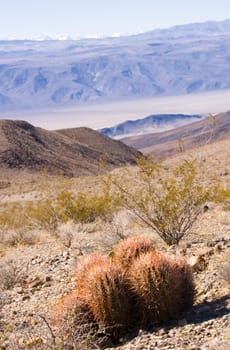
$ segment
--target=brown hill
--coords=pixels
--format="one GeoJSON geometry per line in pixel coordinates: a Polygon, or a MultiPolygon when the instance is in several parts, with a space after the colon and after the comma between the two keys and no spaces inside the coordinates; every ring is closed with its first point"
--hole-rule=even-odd
{"type": "Polygon", "coordinates": [[[5,168],[24,169],[33,171],[44,170],[50,173],[72,176],[96,174],[99,172],[99,162],[103,155],[107,153],[107,164],[111,167],[134,163],[134,157],[140,153],[119,141],[113,140],[97,132],[87,128],[79,128],[54,131],[48,131],[44,129],[36,127],[24,121],[0,120],[0,166],[5,168]]]}
{"type": "Polygon", "coordinates": [[[228,112],[219,114],[214,117],[209,117],[197,122],[171,130],[159,133],[145,134],[145,135],[129,137],[122,139],[124,143],[137,149],[147,155],[153,154],[157,156],[165,157],[173,155],[181,149],[185,150],[200,146],[230,137],[230,112],[228,112]]]}

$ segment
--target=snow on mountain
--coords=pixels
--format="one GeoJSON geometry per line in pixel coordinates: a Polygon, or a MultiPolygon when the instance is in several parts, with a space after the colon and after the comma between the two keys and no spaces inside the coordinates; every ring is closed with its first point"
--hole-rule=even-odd
{"type": "Polygon", "coordinates": [[[180,95],[206,91],[229,89],[230,85],[229,65],[230,61],[230,20],[219,22],[210,22],[184,25],[166,29],[156,30],[141,34],[97,39],[90,38],[78,40],[71,40],[67,37],[62,40],[26,40],[8,40],[0,41],[0,104],[2,112],[13,109],[37,108],[57,106],[76,105],[93,102],[115,101],[159,96],[180,95]]]}

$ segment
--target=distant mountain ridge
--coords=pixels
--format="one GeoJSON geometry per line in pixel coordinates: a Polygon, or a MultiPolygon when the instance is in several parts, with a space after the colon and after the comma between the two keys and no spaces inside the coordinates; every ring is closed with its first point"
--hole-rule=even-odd
{"type": "Polygon", "coordinates": [[[198,121],[168,131],[124,138],[121,140],[128,145],[137,149],[147,155],[153,154],[159,157],[167,157],[176,153],[180,150],[185,150],[206,145],[204,144],[215,142],[224,139],[230,138],[230,111],[225,113],[221,113],[215,116],[210,116],[198,121]]]}
{"type": "Polygon", "coordinates": [[[124,37],[96,39],[35,41],[27,40],[0,41],[0,103],[2,116],[6,111],[22,109],[50,108],[58,106],[76,105],[93,102],[116,101],[159,96],[180,95],[206,91],[219,90],[230,88],[229,62],[230,52],[230,20],[219,22],[198,23],[172,27],[167,29],[156,30],[141,34],[124,37]]]}
{"type": "Polygon", "coordinates": [[[115,127],[110,127],[104,128],[99,130],[101,133],[110,137],[117,138],[127,137],[129,136],[146,134],[152,132],[158,132],[172,129],[192,122],[204,118],[200,115],[173,114],[155,114],[149,116],[145,118],[134,120],[129,120],[114,126],[115,127]]]}
{"type": "Polygon", "coordinates": [[[99,165],[102,158],[104,158],[109,168],[135,163],[134,158],[140,154],[139,152],[118,141],[113,140],[108,137],[88,128],[80,128],[51,131],[36,127],[24,121],[0,120],[0,167],[27,170],[34,172],[44,170],[49,173],[73,176],[98,174],[100,171],[99,165]]]}

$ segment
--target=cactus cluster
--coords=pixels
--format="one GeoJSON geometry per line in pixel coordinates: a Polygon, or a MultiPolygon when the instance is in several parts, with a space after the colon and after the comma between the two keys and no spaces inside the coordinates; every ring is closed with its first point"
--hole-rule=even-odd
{"type": "Polygon", "coordinates": [[[142,327],[145,327],[159,321],[167,321],[174,318],[182,311],[193,304],[194,289],[191,270],[185,261],[173,259],[158,253],[151,252],[143,255],[133,263],[129,270],[128,277],[130,286],[134,292],[139,305],[140,321],[142,327]]]}
{"type": "MultiPolygon", "coordinates": [[[[66,315],[72,315],[71,330],[78,327],[84,320],[84,328],[89,334],[89,328],[86,322],[90,323],[91,333],[105,335],[115,343],[124,332],[135,330],[139,327],[149,327],[155,323],[167,321],[174,318],[181,312],[193,304],[195,292],[191,268],[184,259],[168,257],[156,251],[152,242],[144,237],[133,237],[119,243],[114,249],[113,253],[108,257],[96,254],[92,254],[79,259],[76,272],[76,288],[59,303],[58,316],[59,324],[61,319],[65,319],[66,315]]],[[[70,332],[66,331],[67,337],[70,332]]]]}

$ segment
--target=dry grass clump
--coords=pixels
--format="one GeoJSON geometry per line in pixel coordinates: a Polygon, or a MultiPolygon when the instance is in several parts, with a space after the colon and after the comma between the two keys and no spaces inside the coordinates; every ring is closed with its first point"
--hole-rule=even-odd
{"type": "Polygon", "coordinates": [[[218,268],[219,274],[226,282],[230,284],[230,253],[226,253],[222,259],[222,261],[220,263],[219,270],[218,268]]]}
{"type": "Polygon", "coordinates": [[[0,290],[5,290],[12,289],[16,285],[22,283],[24,279],[25,275],[20,265],[13,260],[7,260],[3,262],[1,262],[0,271],[0,290]]]}
{"type": "Polygon", "coordinates": [[[71,346],[71,344],[81,344],[82,347],[87,349],[95,340],[96,324],[92,314],[90,311],[88,306],[79,299],[78,299],[74,293],[70,293],[59,301],[55,308],[55,325],[59,330],[59,334],[61,334],[61,343],[71,346]]]}
{"type": "Polygon", "coordinates": [[[1,243],[3,246],[7,246],[11,247],[21,245],[35,245],[39,243],[41,238],[38,233],[38,232],[22,230],[23,229],[17,229],[13,230],[4,230],[0,233],[0,237],[1,243]]]}
{"type": "MultiPolygon", "coordinates": [[[[142,237],[134,237],[118,244],[114,251],[114,257],[108,258],[97,254],[93,254],[83,257],[78,261],[76,275],[76,287],[71,294],[60,301],[58,308],[58,319],[66,319],[64,333],[67,340],[75,338],[73,346],[82,346],[81,339],[85,340],[90,333],[90,340],[94,339],[95,343],[101,347],[116,344],[125,332],[135,330],[139,327],[149,327],[156,322],[166,321],[177,316],[182,311],[192,305],[195,295],[191,268],[184,260],[170,258],[155,251],[152,242],[142,237]],[[73,331],[82,334],[77,337],[73,338],[73,331]],[[119,253],[123,261],[119,262],[119,253]]],[[[59,332],[63,331],[62,323],[57,321],[59,332]]]]}
{"type": "Polygon", "coordinates": [[[230,284],[230,262],[229,262],[227,263],[226,263],[221,267],[220,272],[221,277],[230,284]]]}

